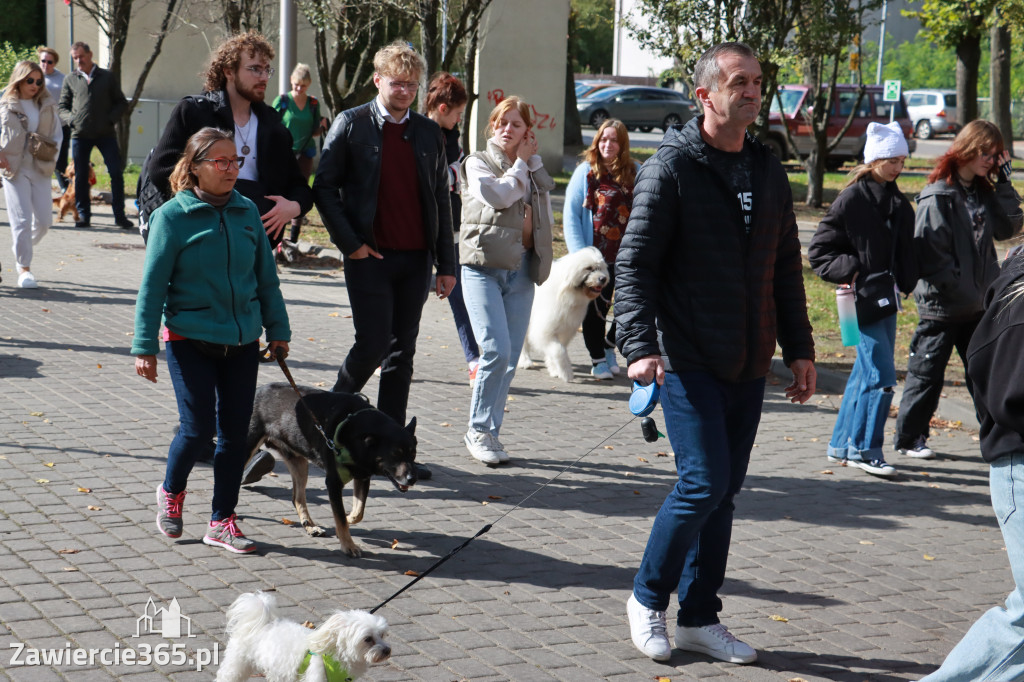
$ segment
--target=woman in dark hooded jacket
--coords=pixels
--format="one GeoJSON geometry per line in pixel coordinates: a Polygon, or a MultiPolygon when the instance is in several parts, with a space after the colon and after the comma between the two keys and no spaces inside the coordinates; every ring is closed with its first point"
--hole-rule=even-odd
{"type": "MultiPolygon", "coordinates": [[[[871,123],[868,129],[864,163],[851,172],[849,181],[820,224],[808,249],[811,265],[822,279],[846,287],[854,287],[856,282],[876,273],[890,273],[900,291],[909,294],[918,280],[913,248],[914,211],[894,181],[902,171],[908,147],[898,123],[886,125],[871,123]]],[[[846,387],[827,453],[829,462],[842,462],[880,476],[895,476],[896,470],[883,458],[884,429],[896,382],[894,357],[897,314],[893,312],[878,320],[859,319],[860,338],[855,362],[846,387]]]]}

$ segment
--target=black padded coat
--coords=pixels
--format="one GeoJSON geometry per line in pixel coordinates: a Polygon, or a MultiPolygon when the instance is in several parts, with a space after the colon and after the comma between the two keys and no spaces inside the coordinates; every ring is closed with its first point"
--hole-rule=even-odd
{"type": "Polygon", "coordinates": [[[706,371],[722,381],[738,382],[766,376],[778,340],[787,366],[795,359],[814,359],[814,346],[803,287],[801,253],[788,178],[778,160],[759,142],[748,135],[744,144],[752,155],[752,223],[749,235],[745,231],[740,203],[724,177],[709,162],[696,117],[683,126],[670,128],[656,154],[643,164],[637,178],[633,207],[617,258],[615,308],[618,347],[630,363],[649,355],[666,354],[674,371],[706,371]]]}

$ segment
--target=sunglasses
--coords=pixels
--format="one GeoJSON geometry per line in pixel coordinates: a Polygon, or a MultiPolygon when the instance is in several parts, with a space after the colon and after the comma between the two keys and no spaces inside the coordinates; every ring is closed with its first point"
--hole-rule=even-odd
{"type": "Polygon", "coordinates": [[[197,159],[197,162],[209,162],[214,164],[218,171],[225,172],[231,167],[239,169],[244,165],[245,157],[230,158],[220,157],[221,158],[197,159]]]}
{"type": "Polygon", "coordinates": [[[57,63],[53,60],[42,59],[41,58],[40,63],[45,64],[54,64],[57,63]]]}
{"type": "Polygon", "coordinates": [[[24,80],[24,82],[30,85],[43,85],[45,81],[42,78],[36,79],[29,77],[24,80]]]}

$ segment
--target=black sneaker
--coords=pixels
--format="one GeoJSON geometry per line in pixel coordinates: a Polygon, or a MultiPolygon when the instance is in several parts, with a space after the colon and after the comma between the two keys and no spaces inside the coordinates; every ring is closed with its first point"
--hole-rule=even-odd
{"type": "Polygon", "coordinates": [[[122,229],[128,230],[135,229],[135,225],[131,220],[126,217],[123,217],[115,221],[115,225],[122,229]]]}
{"type": "Polygon", "coordinates": [[[76,221],[75,223],[75,227],[78,228],[87,228],[91,227],[90,222],[89,220],[82,220],[80,221],[76,221]]]}
{"type": "Polygon", "coordinates": [[[848,465],[860,468],[872,474],[884,477],[893,477],[898,474],[894,467],[887,463],[882,459],[861,460],[847,459],[848,465]]]}
{"type": "Polygon", "coordinates": [[[260,481],[262,477],[273,471],[275,464],[275,460],[272,454],[265,450],[259,450],[250,459],[243,472],[242,485],[250,485],[260,481]]]}

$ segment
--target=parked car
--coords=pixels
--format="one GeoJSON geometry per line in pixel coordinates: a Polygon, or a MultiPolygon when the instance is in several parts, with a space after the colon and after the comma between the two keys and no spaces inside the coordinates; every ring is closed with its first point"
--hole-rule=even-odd
{"type": "Polygon", "coordinates": [[[930,139],[934,134],[950,133],[954,134],[962,127],[957,118],[957,98],[955,90],[929,89],[904,91],[904,96],[906,100],[908,113],[916,135],[920,139],[930,139]]]}
{"type": "Polygon", "coordinates": [[[584,97],[588,94],[603,88],[611,87],[618,85],[613,81],[583,80],[574,81],[575,91],[576,98],[584,97]]]}
{"type": "Polygon", "coordinates": [[[667,131],[670,126],[684,123],[697,114],[696,104],[677,91],[665,88],[630,86],[606,87],[576,101],[581,122],[587,123],[596,128],[606,119],[610,117],[619,119],[631,130],[638,129],[644,132],[650,132],[655,126],[667,131]]]}
{"type": "MultiPolygon", "coordinates": [[[[813,133],[808,114],[810,104],[809,87],[805,85],[779,85],[779,96],[772,101],[769,118],[769,131],[764,141],[780,159],[808,157],[814,143],[813,133]],[[783,127],[783,118],[793,140],[791,147],[783,127]]],[[[837,170],[845,161],[858,161],[863,158],[867,127],[870,122],[886,123],[890,122],[890,107],[896,105],[895,120],[899,122],[908,140],[909,151],[916,151],[916,142],[912,137],[913,129],[903,100],[893,103],[883,101],[883,86],[869,85],[863,94],[850,127],[825,162],[828,170],[837,170]]],[[[859,86],[850,84],[837,84],[827,128],[830,141],[838,133],[856,104],[859,86]]]]}

